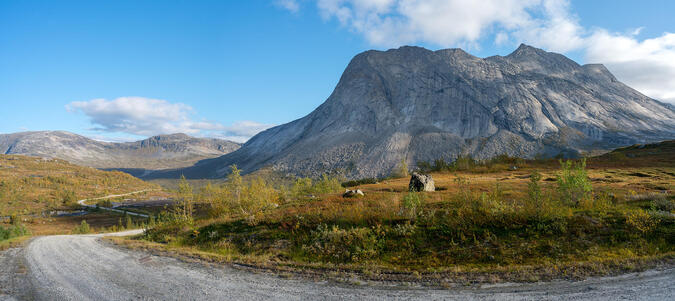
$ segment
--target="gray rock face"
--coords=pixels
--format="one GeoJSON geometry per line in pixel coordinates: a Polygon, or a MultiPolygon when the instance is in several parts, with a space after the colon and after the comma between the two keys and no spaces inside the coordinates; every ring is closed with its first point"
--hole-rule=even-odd
{"type": "Polygon", "coordinates": [[[409,191],[412,192],[428,191],[431,192],[435,191],[435,184],[431,176],[432,175],[428,175],[420,174],[415,172],[411,176],[409,184],[409,191]]]}
{"type": "Polygon", "coordinates": [[[58,131],[44,131],[42,132],[25,132],[0,135],[0,153],[7,154],[16,154],[57,158],[76,164],[99,168],[120,169],[158,169],[175,168],[189,166],[202,159],[218,157],[238,149],[240,145],[230,141],[215,139],[194,138],[184,134],[160,135],[136,142],[118,143],[101,142],[68,132],[58,131]]]}
{"type": "Polygon", "coordinates": [[[313,177],[332,170],[344,170],[349,178],[386,176],[403,157],[412,168],[418,162],[442,158],[450,162],[460,155],[470,155],[477,159],[485,159],[501,154],[530,158],[537,155],[554,156],[560,154],[570,156],[597,150],[606,150],[625,145],[675,138],[675,112],[671,106],[649,98],[621,83],[602,65],[580,65],[562,55],[522,45],[510,55],[477,58],[459,49],[429,50],[417,47],[406,47],[385,51],[367,51],[353,58],[330,97],[310,114],[300,119],[261,132],[236,151],[216,159],[202,161],[192,167],[178,171],[162,173],[155,176],[220,177],[227,173],[229,164],[236,164],[246,173],[267,166],[284,172],[313,177]]]}

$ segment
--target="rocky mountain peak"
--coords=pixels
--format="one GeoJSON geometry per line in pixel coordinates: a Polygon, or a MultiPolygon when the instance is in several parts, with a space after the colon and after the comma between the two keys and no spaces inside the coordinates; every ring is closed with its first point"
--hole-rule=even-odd
{"type": "Polygon", "coordinates": [[[508,57],[523,56],[547,55],[547,52],[541,49],[522,43],[521,43],[518,48],[508,55],[508,57]]]}
{"type": "Polygon", "coordinates": [[[547,74],[548,75],[556,75],[569,74],[574,72],[581,67],[579,64],[561,54],[550,52],[530,46],[522,43],[515,51],[505,57],[507,61],[520,67],[523,71],[527,71],[547,74]]]}
{"type": "Polygon", "coordinates": [[[305,117],[261,132],[236,151],[218,158],[203,161],[190,168],[150,176],[221,177],[227,173],[227,166],[235,164],[248,173],[267,166],[285,172],[308,176],[317,176],[324,172],[342,170],[351,178],[386,176],[403,158],[412,168],[419,161],[431,161],[441,158],[451,161],[463,154],[482,160],[501,154],[523,157],[566,155],[572,156],[591,151],[614,148],[620,146],[675,138],[675,111],[669,106],[647,97],[619,82],[601,65],[582,66],[560,54],[548,52],[524,44],[506,57],[496,56],[484,59],[473,56],[460,49],[447,49],[432,51],[419,47],[407,46],[385,51],[367,51],[354,57],[342,75],[334,91],[324,103],[305,117]]]}
{"type": "Polygon", "coordinates": [[[193,138],[183,133],[175,133],[173,134],[163,134],[150,137],[148,140],[169,141],[183,140],[187,140],[193,138]]]}

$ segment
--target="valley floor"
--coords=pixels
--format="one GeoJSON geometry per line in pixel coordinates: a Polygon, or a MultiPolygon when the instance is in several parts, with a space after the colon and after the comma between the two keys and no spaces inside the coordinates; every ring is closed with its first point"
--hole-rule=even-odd
{"type": "MultiPolygon", "coordinates": [[[[383,299],[468,300],[520,300],[525,299],[578,300],[582,299],[595,300],[666,300],[675,298],[675,268],[670,268],[636,273],[615,277],[592,278],[577,282],[561,281],[541,283],[463,286],[447,289],[433,289],[410,286],[398,286],[366,283],[361,285],[312,280],[292,277],[286,278],[270,274],[260,274],[224,266],[207,266],[200,263],[188,263],[171,258],[156,256],[145,252],[122,249],[102,240],[100,235],[60,235],[36,237],[23,248],[13,248],[0,253],[0,300],[26,299],[53,300],[257,300],[265,299],[284,300],[378,300],[383,299]]],[[[124,232],[127,236],[141,230],[124,232]]]]}

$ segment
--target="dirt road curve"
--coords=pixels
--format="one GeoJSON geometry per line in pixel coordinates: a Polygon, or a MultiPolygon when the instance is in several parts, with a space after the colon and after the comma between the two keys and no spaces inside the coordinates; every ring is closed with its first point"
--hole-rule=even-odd
{"type": "Polygon", "coordinates": [[[559,282],[535,284],[506,285],[443,290],[416,288],[337,284],[332,282],[319,282],[302,279],[285,279],[271,275],[251,273],[230,268],[215,268],[186,263],[170,258],[151,256],[145,253],[121,249],[100,240],[100,235],[61,235],[35,238],[25,249],[11,249],[0,254],[0,299],[75,300],[285,300],[335,300],[340,299],[359,300],[402,299],[446,300],[537,300],[541,299],[560,300],[675,300],[675,269],[661,270],[610,278],[599,278],[578,282],[559,282]]]}
{"type": "MultiPolygon", "coordinates": [[[[110,195],[102,197],[88,199],[84,199],[77,201],[78,204],[85,207],[93,208],[97,207],[95,204],[87,204],[88,201],[99,200],[131,195],[148,191],[151,191],[155,189],[146,189],[144,190],[136,191],[127,193],[114,195],[110,195]]],[[[148,217],[148,215],[139,213],[131,212],[125,210],[113,209],[115,208],[98,207],[100,209],[119,213],[125,213],[129,215],[137,216],[142,217],[148,217]]]]}

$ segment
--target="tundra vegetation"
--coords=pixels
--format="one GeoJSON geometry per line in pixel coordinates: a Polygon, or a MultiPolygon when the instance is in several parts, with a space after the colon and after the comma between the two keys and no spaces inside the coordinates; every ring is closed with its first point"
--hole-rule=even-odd
{"type": "Polygon", "coordinates": [[[59,159],[47,159],[17,155],[0,155],[0,216],[19,215],[31,215],[40,214],[45,211],[72,208],[78,208],[77,200],[146,189],[158,188],[158,186],[141,180],[123,172],[109,171],[104,171],[88,167],[78,166],[59,159]]]}
{"type": "MultiPolygon", "coordinates": [[[[118,229],[121,215],[109,213],[101,210],[80,216],[54,217],[49,214],[57,211],[68,212],[80,209],[77,200],[149,189],[159,189],[158,185],[146,182],[121,172],[105,171],[74,165],[62,160],[15,155],[0,155],[0,240],[12,239],[30,234],[40,235],[51,234],[80,233],[85,219],[90,227],[88,231],[93,232],[118,229]]],[[[111,207],[113,202],[120,202],[122,198],[100,200],[97,204],[101,207],[111,207]]],[[[137,227],[146,222],[145,219],[134,218],[133,224],[137,227]]],[[[146,192],[137,197],[150,197],[154,192],[146,192]]]]}
{"type": "MultiPolygon", "coordinates": [[[[198,189],[182,189],[181,198],[193,200],[201,208],[184,219],[185,207],[163,217],[140,238],[167,248],[207,254],[225,260],[267,265],[332,268],[343,270],[393,270],[413,272],[434,272],[512,267],[545,267],[552,270],[585,263],[619,265],[619,269],[631,270],[644,260],[663,260],[671,262],[675,256],[675,197],[670,193],[675,187],[675,153],[669,143],[665,151],[626,148],[598,157],[576,160],[526,160],[503,156],[483,162],[461,157],[449,164],[442,160],[417,167],[432,172],[438,192],[407,192],[408,177],[344,182],[343,186],[356,186],[367,194],[359,198],[343,198],[339,177],[324,175],[318,179],[302,178],[282,183],[255,174],[243,176],[236,165],[225,182],[215,185],[207,184],[198,189]],[[625,160],[613,161],[618,152],[625,160]]],[[[191,185],[184,181],[178,186],[191,185]]]]}

